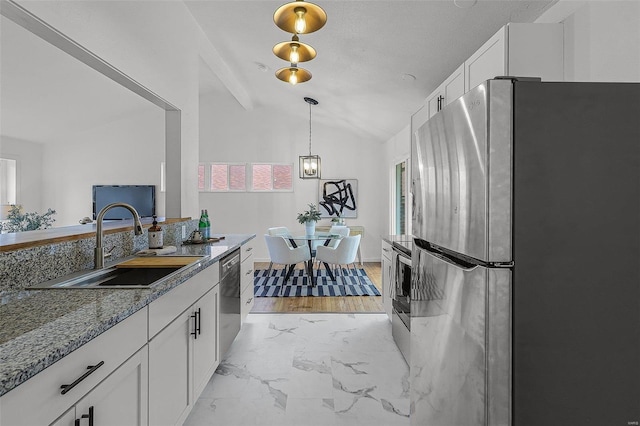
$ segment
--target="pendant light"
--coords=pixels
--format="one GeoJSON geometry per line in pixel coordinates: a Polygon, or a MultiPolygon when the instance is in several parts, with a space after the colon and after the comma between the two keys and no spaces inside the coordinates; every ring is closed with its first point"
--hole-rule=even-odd
{"type": "Polygon", "coordinates": [[[293,65],[311,60],[316,57],[316,50],[310,45],[300,42],[298,36],[294,34],[290,42],[283,42],[276,44],[273,48],[273,53],[279,58],[289,62],[293,65]]]}
{"type": "Polygon", "coordinates": [[[283,81],[294,85],[305,82],[311,79],[312,75],[309,71],[303,68],[298,67],[291,63],[291,66],[282,68],[277,70],[275,74],[277,78],[283,81]]]}
{"type": "Polygon", "coordinates": [[[288,33],[297,34],[306,34],[314,32],[318,30],[324,26],[327,20],[327,16],[324,10],[320,7],[312,3],[306,2],[302,0],[297,0],[292,2],[285,4],[278,8],[274,14],[274,23],[280,28],[288,33]]]}
{"type": "Polygon", "coordinates": [[[309,155],[299,157],[299,177],[302,179],[321,179],[321,158],[317,155],[312,155],[311,144],[311,106],[319,104],[316,100],[308,97],[304,97],[305,102],[309,103],[309,155]]]}

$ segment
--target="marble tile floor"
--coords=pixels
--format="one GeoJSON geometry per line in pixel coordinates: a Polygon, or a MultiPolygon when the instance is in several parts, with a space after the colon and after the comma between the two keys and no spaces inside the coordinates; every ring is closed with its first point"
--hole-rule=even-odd
{"type": "Polygon", "coordinates": [[[392,338],[390,322],[385,314],[336,314],[302,313],[298,314],[249,314],[243,328],[195,405],[185,423],[189,426],[207,426],[211,425],[240,426],[264,425],[269,426],[409,426],[409,369],[392,338]]]}

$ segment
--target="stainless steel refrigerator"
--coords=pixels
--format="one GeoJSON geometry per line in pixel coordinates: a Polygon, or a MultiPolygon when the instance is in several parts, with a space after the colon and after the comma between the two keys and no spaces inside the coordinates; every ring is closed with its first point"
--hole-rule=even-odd
{"type": "Polygon", "coordinates": [[[411,424],[416,426],[513,425],[517,426],[588,425],[637,425],[640,420],[640,83],[613,83],[541,82],[537,79],[498,78],[481,84],[434,116],[414,134],[412,149],[412,179],[414,248],[412,254],[411,307],[411,424]]]}

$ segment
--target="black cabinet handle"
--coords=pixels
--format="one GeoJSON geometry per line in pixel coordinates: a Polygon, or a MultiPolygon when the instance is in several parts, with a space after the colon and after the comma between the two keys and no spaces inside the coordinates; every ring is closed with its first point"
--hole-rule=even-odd
{"type": "MultiPolygon", "coordinates": [[[[83,418],[81,419],[88,418],[88,426],[94,426],[94,408],[95,407],[91,406],[89,408],[89,412],[88,414],[84,414],[80,417],[83,418]]],[[[76,420],[76,423],[79,424],[79,420],[76,420]]]]}
{"type": "Polygon", "coordinates": [[[62,388],[61,394],[64,395],[76,386],[87,377],[97,370],[100,367],[104,364],[104,361],[100,361],[99,363],[93,366],[89,366],[87,367],[88,371],[81,376],[72,383],[71,384],[67,384],[61,385],[61,390],[62,388]]]}
{"type": "Polygon", "coordinates": [[[198,308],[197,315],[197,330],[199,336],[201,333],[201,308],[198,308]]]}
{"type": "Polygon", "coordinates": [[[190,334],[196,339],[197,339],[198,329],[198,310],[191,315],[191,318],[195,319],[194,320],[193,330],[190,334]]]}

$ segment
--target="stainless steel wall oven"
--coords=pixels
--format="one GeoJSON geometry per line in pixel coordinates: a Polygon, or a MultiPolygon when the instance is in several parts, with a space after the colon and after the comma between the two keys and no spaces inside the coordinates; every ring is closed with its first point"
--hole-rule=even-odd
{"type": "Polygon", "coordinates": [[[392,305],[393,309],[392,318],[392,334],[395,341],[408,364],[409,363],[410,329],[411,304],[410,301],[412,258],[411,257],[412,242],[392,242],[392,274],[393,286],[392,305]]]}

